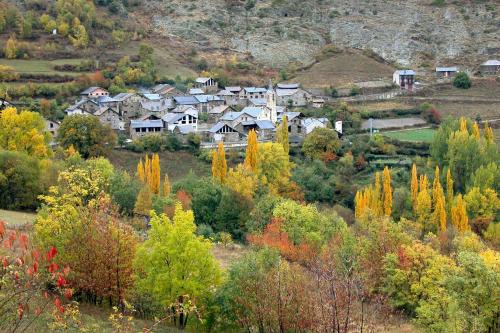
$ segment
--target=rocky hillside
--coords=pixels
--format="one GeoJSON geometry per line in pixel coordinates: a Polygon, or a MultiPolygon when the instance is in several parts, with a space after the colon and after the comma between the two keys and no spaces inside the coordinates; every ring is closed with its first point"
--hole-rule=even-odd
{"type": "Polygon", "coordinates": [[[436,63],[455,62],[472,64],[485,59],[500,48],[500,15],[500,5],[497,0],[400,0],[232,0],[213,0],[197,1],[175,0],[145,1],[138,14],[144,17],[152,16],[153,30],[165,36],[178,38],[201,49],[222,49],[251,54],[257,61],[270,65],[281,66],[294,61],[306,65],[312,63],[319,50],[326,44],[333,44],[339,47],[366,49],[373,51],[387,60],[403,65],[432,65],[436,63]]]}

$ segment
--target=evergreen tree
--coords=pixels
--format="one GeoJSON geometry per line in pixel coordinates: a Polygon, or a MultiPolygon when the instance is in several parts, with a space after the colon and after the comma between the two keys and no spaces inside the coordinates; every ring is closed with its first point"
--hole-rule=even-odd
{"type": "Polygon", "coordinates": [[[248,141],[246,151],[245,162],[245,166],[247,167],[254,172],[258,171],[257,170],[257,154],[258,148],[257,135],[254,129],[249,132],[248,139],[248,141]]]}
{"type": "Polygon", "coordinates": [[[385,216],[391,216],[392,210],[392,196],[391,177],[390,172],[387,166],[384,168],[383,175],[383,202],[384,212],[385,216]]]}

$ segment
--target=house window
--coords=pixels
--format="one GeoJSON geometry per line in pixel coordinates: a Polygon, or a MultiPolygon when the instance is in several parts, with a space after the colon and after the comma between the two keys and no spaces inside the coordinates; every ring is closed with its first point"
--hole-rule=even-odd
{"type": "Polygon", "coordinates": [[[140,128],[136,128],[135,131],[136,133],[140,132],[140,128]]]}

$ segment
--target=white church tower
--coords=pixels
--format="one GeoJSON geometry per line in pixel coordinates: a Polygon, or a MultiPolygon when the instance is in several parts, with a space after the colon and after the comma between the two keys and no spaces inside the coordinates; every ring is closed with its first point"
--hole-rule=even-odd
{"type": "Polygon", "coordinates": [[[269,82],[268,91],[267,89],[266,95],[267,99],[266,106],[270,112],[270,120],[274,125],[277,121],[277,107],[276,94],[273,88],[272,82],[270,78],[269,82]]]}

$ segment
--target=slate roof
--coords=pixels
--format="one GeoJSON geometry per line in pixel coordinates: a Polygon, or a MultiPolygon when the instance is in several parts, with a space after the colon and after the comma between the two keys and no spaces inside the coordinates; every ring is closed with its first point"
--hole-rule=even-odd
{"type": "Polygon", "coordinates": [[[107,96],[99,96],[97,99],[97,100],[99,104],[110,103],[115,103],[120,101],[114,99],[114,98],[107,96]]]}
{"type": "Polygon", "coordinates": [[[200,95],[204,94],[204,91],[202,89],[198,88],[191,88],[188,93],[191,95],[200,95]]]}
{"type": "Polygon", "coordinates": [[[66,109],[65,112],[72,111],[77,109],[82,105],[88,102],[91,103],[98,105],[97,104],[95,101],[87,99],[84,99],[77,102],[66,109]]]}
{"type": "Polygon", "coordinates": [[[285,96],[291,96],[298,92],[298,89],[276,89],[276,95],[280,97],[285,96]]]}
{"type": "Polygon", "coordinates": [[[170,109],[174,107],[172,99],[164,99],[160,100],[147,100],[141,101],[141,107],[146,110],[156,112],[164,111],[170,109]]]}
{"type": "Polygon", "coordinates": [[[95,116],[99,116],[101,115],[108,110],[110,110],[117,114],[118,114],[117,111],[112,108],[111,108],[107,106],[104,106],[100,108],[94,113],[95,116]]]}
{"type": "Polygon", "coordinates": [[[229,86],[225,87],[225,90],[235,93],[239,93],[242,89],[241,87],[237,86],[229,86]]]}
{"type": "Polygon", "coordinates": [[[202,83],[203,84],[210,80],[210,78],[206,77],[200,77],[195,80],[197,84],[198,83],[202,83]]]}
{"type": "Polygon", "coordinates": [[[135,93],[119,93],[112,98],[117,101],[122,102],[131,97],[135,95],[135,93]]]}
{"type": "Polygon", "coordinates": [[[458,70],[458,68],[456,67],[436,67],[436,72],[457,72],[458,70]]]}
{"type": "Polygon", "coordinates": [[[290,84],[282,83],[278,83],[277,86],[277,88],[284,89],[297,89],[299,88],[299,84],[297,83],[288,83],[290,84]]]}
{"type": "Polygon", "coordinates": [[[186,114],[180,113],[170,113],[163,116],[162,119],[164,121],[167,123],[171,124],[176,122],[180,120],[186,116],[186,114]]]}
{"type": "Polygon", "coordinates": [[[226,89],[225,90],[221,90],[215,94],[218,96],[232,96],[236,95],[232,92],[226,89]]]}
{"type": "Polygon", "coordinates": [[[100,87],[94,86],[93,86],[91,87],[90,87],[86,89],[79,94],[84,95],[88,95],[95,91],[96,90],[101,89],[106,90],[100,87]]]}
{"type": "Polygon", "coordinates": [[[228,121],[232,121],[236,119],[241,115],[242,115],[242,112],[236,112],[232,111],[223,115],[220,119],[223,120],[228,121]]]}
{"type": "Polygon", "coordinates": [[[268,91],[264,88],[254,87],[244,87],[243,89],[248,93],[262,93],[268,91]]]}
{"type": "Polygon", "coordinates": [[[500,61],[498,60],[489,60],[485,62],[481,65],[484,66],[500,66],[500,61]]]}
{"type": "Polygon", "coordinates": [[[223,99],[221,97],[212,95],[195,95],[192,97],[194,97],[201,103],[207,103],[213,101],[223,101],[223,99]]]}
{"type": "Polygon", "coordinates": [[[270,130],[275,129],[275,128],[271,121],[267,120],[256,120],[255,122],[258,127],[263,130],[269,129],[270,130]]]}
{"type": "Polygon", "coordinates": [[[157,84],[151,89],[153,93],[158,93],[158,92],[167,88],[169,91],[174,89],[176,88],[169,84],[157,84]]]}
{"type": "Polygon", "coordinates": [[[416,75],[415,71],[413,70],[398,70],[394,73],[397,73],[399,75],[416,75]]]}
{"type": "Polygon", "coordinates": [[[130,127],[133,128],[163,128],[163,121],[161,120],[145,120],[143,121],[139,120],[131,120],[130,127]]]}
{"type": "Polygon", "coordinates": [[[175,113],[185,113],[189,111],[193,111],[197,113],[198,111],[197,109],[192,106],[188,105],[179,105],[170,112],[175,113]]]}
{"type": "Polygon", "coordinates": [[[303,115],[299,112],[284,112],[277,117],[280,122],[286,114],[287,118],[287,121],[293,120],[295,118],[301,115],[303,115]]]}
{"type": "Polygon", "coordinates": [[[163,97],[161,95],[154,93],[153,94],[149,93],[145,93],[143,94],[144,98],[145,98],[151,101],[161,100],[163,97]]]}
{"type": "Polygon", "coordinates": [[[210,109],[208,113],[213,114],[220,114],[227,110],[229,108],[231,108],[227,105],[218,105],[220,106],[216,106],[210,109]]]}
{"type": "Polygon", "coordinates": [[[255,118],[257,118],[263,111],[261,107],[246,107],[241,110],[241,113],[244,113],[249,115],[255,118]]]}
{"type": "Polygon", "coordinates": [[[302,124],[307,127],[314,124],[323,125],[325,125],[328,121],[328,119],[326,118],[306,118],[302,120],[302,124]]]}
{"type": "Polygon", "coordinates": [[[255,106],[266,106],[267,104],[267,103],[266,99],[262,99],[261,98],[257,99],[251,99],[250,102],[252,104],[255,106]]]}
{"type": "Polygon", "coordinates": [[[226,125],[234,130],[234,128],[233,128],[229,125],[222,121],[217,123],[209,129],[209,132],[214,133],[218,132],[221,129],[226,125]]]}
{"type": "Polygon", "coordinates": [[[175,96],[173,97],[175,102],[180,105],[195,105],[199,104],[198,98],[197,100],[195,97],[196,96],[175,96]]]}

